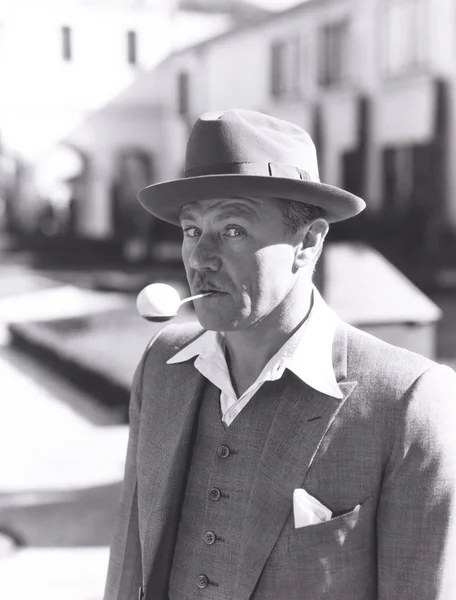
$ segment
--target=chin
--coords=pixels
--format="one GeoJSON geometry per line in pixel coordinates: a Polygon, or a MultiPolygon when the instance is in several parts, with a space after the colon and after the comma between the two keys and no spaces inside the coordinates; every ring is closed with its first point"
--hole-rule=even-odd
{"type": "Polygon", "coordinates": [[[241,324],[242,322],[241,318],[227,318],[227,316],[216,312],[202,311],[195,310],[196,315],[200,323],[204,329],[208,330],[224,332],[229,331],[234,331],[242,328],[241,324]]]}

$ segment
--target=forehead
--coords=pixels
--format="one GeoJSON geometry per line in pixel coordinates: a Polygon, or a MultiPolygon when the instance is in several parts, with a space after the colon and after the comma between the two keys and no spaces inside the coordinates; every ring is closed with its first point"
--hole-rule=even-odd
{"type": "Polygon", "coordinates": [[[203,200],[187,204],[182,207],[180,215],[181,220],[198,217],[204,214],[210,213],[219,218],[242,216],[252,218],[259,220],[263,216],[270,213],[274,208],[274,200],[271,198],[240,198],[219,198],[207,200],[203,200]]]}

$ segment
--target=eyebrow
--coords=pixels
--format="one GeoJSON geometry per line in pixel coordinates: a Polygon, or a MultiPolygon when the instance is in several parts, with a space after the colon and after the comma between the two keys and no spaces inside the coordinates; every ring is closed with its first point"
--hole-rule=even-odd
{"type": "MultiPolygon", "coordinates": [[[[256,219],[258,219],[258,216],[255,210],[246,205],[237,202],[233,202],[227,207],[218,215],[217,214],[216,220],[221,220],[229,218],[234,218],[247,215],[252,216],[256,219]]],[[[181,212],[180,217],[181,221],[186,219],[191,220],[194,215],[194,213],[190,207],[186,208],[184,207],[181,212]]]]}

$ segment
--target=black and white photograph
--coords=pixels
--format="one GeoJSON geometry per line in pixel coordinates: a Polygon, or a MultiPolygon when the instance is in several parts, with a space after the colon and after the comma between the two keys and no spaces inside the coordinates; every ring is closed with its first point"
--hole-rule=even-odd
{"type": "Polygon", "coordinates": [[[456,0],[0,0],[0,600],[456,600],[456,0]]]}

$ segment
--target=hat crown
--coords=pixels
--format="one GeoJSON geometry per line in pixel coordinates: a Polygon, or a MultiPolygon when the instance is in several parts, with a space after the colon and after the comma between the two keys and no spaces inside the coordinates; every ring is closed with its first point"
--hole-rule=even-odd
{"type": "Polygon", "coordinates": [[[309,181],[319,182],[319,175],[316,148],[309,134],[295,124],[258,112],[238,109],[231,109],[223,112],[211,112],[203,114],[194,125],[187,144],[185,172],[186,177],[205,175],[236,173],[254,173],[305,179],[309,181]]]}
{"type": "Polygon", "coordinates": [[[365,201],[344,189],[321,183],[319,179],[316,150],[311,138],[303,129],[289,122],[258,112],[240,109],[231,109],[226,111],[205,113],[196,122],[192,129],[187,146],[185,175],[177,179],[155,183],[141,190],[138,195],[139,201],[150,213],[170,223],[180,226],[180,211],[185,204],[218,198],[255,197],[261,198],[274,197],[321,207],[328,222],[337,222],[354,216],[365,208],[365,201]]]}

